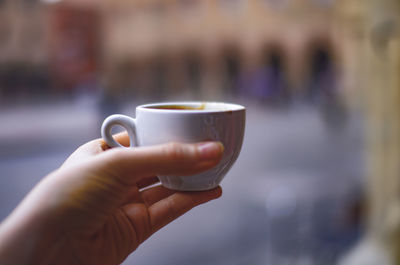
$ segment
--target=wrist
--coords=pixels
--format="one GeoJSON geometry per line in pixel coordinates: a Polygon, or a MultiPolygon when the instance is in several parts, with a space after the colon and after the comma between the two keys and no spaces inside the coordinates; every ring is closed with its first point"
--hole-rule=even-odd
{"type": "Polygon", "coordinates": [[[4,222],[0,224],[0,264],[5,265],[46,264],[46,262],[59,247],[61,241],[56,239],[62,239],[63,237],[59,236],[43,219],[38,216],[30,215],[16,209],[4,222]]]}

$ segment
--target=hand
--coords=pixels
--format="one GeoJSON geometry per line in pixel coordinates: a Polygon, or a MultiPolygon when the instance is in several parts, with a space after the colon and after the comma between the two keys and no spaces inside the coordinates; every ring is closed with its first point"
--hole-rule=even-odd
{"type": "MultiPolygon", "coordinates": [[[[83,145],[57,170],[46,177],[38,184],[17,208],[0,226],[0,263],[4,265],[31,264],[97,264],[119,264],[145,240],[155,232],[192,208],[220,196],[221,188],[203,192],[176,192],[154,184],[158,182],[156,175],[189,175],[209,169],[217,164],[222,157],[223,147],[218,143],[180,144],[176,143],[156,146],[130,149],[119,148],[107,150],[106,144],[100,139],[83,145]]],[[[125,145],[129,138],[124,134],[116,136],[118,141],[125,145]]]]}

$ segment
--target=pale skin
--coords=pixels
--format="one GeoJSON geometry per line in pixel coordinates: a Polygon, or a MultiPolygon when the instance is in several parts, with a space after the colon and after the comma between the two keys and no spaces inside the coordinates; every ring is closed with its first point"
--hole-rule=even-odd
{"type": "MultiPolygon", "coordinates": [[[[163,145],[130,149],[120,148],[109,150],[103,140],[99,139],[90,142],[77,149],[61,167],[44,178],[26,197],[8,218],[0,225],[0,264],[5,265],[40,264],[59,264],[110,265],[119,264],[144,241],[158,230],[194,207],[220,197],[222,192],[220,187],[213,190],[201,192],[176,192],[158,185],[156,175],[176,175],[185,176],[204,171],[216,165],[222,157],[223,147],[220,143],[213,142],[190,144],[171,143],[163,145]]],[[[125,133],[116,137],[119,142],[127,146],[129,140],[125,133]]]]}

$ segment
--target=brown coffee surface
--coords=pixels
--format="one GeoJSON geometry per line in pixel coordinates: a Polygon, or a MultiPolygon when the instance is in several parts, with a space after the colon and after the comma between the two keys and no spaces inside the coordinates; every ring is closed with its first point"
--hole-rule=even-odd
{"type": "Polygon", "coordinates": [[[204,110],[205,108],[205,104],[202,104],[198,107],[194,107],[182,105],[167,105],[159,106],[149,107],[153,109],[158,109],[175,110],[204,110]]]}

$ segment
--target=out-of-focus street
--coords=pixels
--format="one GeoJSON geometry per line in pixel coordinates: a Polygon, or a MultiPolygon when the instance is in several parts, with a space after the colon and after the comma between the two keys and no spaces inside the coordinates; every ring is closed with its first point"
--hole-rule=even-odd
{"type": "MultiPolygon", "coordinates": [[[[242,102],[247,108],[247,127],[242,151],[238,161],[222,183],[224,194],[220,199],[199,207],[158,232],[123,263],[136,265],[209,264],[217,265],[228,264],[336,264],[338,258],[346,252],[359,237],[361,228],[358,217],[362,196],[363,157],[362,116],[356,113],[348,113],[346,120],[332,128],[319,109],[311,105],[293,103],[290,107],[278,108],[267,107],[251,102],[242,102]]],[[[34,105],[3,109],[0,118],[0,123],[4,125],[0,131],[0,220],[4,219],[35,184],[45,175],[59,166],[73,150],[83,143],[100,136],[100,122],[102,118],[92,100],[60,102],[53,105],[34,105]]],[[[126,105],[122,112],[133,115],[135,105],[126,105]]]]}

